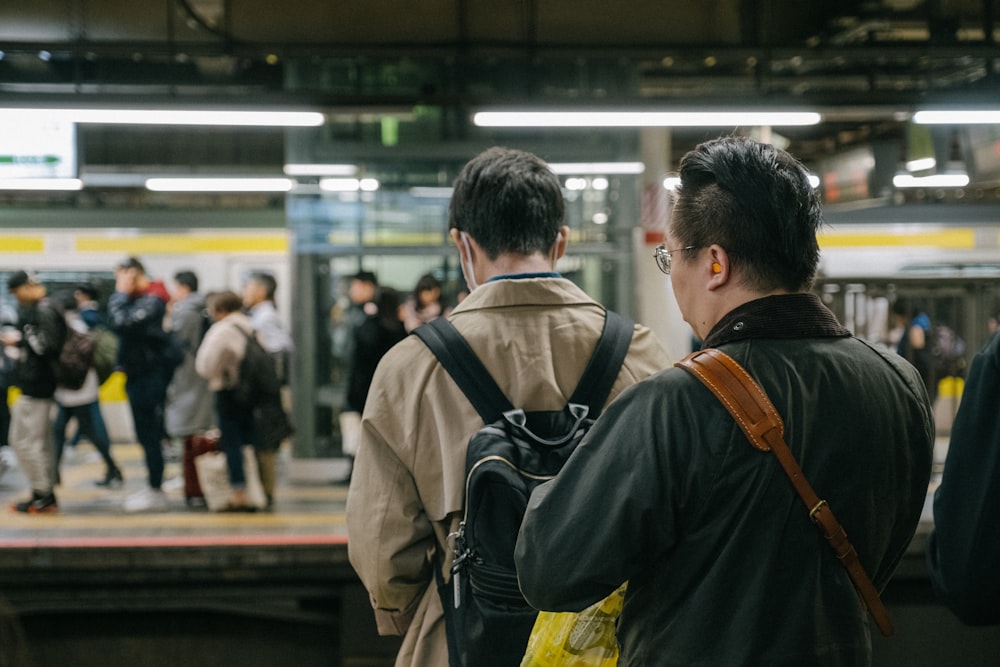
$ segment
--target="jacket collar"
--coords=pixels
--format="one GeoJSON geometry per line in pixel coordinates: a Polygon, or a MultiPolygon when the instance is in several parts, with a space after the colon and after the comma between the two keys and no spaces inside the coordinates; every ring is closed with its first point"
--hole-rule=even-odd
{"type": "Polygon", "coordinates": [[[703,343],[703,347],[716,347],[725,343],[748,339],[784,339],[830,337],[848,337],[852,333],[840,324],[834,315],[814,293],[796,293],[767,296],[744,303],[728,313],[714,326],[703,343]]]}
{"type": "Polygon", "coordinates": [[[547,306],[592,305],[603,310],[602,306],[571,281],[562,277],[519,277],[515,279],[504,279],[486,282],[471,292],[452,312],[456,315],[477,310],[515,306],[547,306]]]}

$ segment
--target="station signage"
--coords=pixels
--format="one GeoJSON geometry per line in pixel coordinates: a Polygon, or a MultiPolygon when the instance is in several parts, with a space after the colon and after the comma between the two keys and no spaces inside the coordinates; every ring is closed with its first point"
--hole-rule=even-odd
{"type": "Polygon", "coordinates": [[[76,134],[75,123],[41,117],[36,119],[24,118],[17,122],[0,126],[0,178],[6,179],[29,178],[76,178],[78,169],[76,134]]]}

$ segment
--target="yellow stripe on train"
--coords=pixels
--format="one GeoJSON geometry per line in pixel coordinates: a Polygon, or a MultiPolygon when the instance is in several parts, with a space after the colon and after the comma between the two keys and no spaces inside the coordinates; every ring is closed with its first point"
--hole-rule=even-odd
{"type": "Polygon", "coordinates": [[[871,231],[853,231],[849,232],[825,231],[819,234],[818,238],[821,248],[848,247],[925,247],[971,249],[977,246],[975,230],[968,228],[958,228],[938,231],[921,231],[909,229],[891,233],[871,231]]]}
{"type": "Polygon", "coordinates": [[[184,234],[145,234],[136,237],[92,236],[78,236],[75,241],[75,251],[80,252],[94,252],[142,255],[236,252],[245,253],[284,253],[288,251],[288,240],[284,234],[241,235],[237,236],[184,234]]]}

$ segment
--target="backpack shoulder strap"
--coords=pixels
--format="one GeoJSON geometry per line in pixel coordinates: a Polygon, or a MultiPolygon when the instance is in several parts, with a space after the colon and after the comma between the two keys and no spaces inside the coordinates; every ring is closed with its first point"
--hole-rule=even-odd
{"type": "Polygon", "coordinates": [[[617,377],[629,349],[635,324],[631,320],[607,309],[603,331],[590,360],[569,402],[589,406],[588,417],[595,418],[600,414],[617,377]]]}
{"type": "Polygon", "coordinates": [[[413,331],[435,355],[445,369],[470,401],[485,423],[489,424],[500,418],[504,412],[515,409],[465,339],[445,317],[439,317],[417,328],[413,331]]]}

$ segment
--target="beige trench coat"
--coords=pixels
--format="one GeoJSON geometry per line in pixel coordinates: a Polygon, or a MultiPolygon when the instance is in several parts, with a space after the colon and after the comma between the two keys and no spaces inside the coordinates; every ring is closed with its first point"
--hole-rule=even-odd
{"type": "MultiPolygon", "coordinates": [[[[436,590],[432,566],[435,550],[442,549],[447,570],[453,555],[444,545],[463,507],[465,450],[469,437],[484,425],[480,417],[424,344],[412,335],[391,349],[377,368],[363,415],[362,438],[352,477],[347,504],[350,561],[369,592],[380,634],[405,635],[396,666],[432,667],[448,665],[442,606],[436,590]]],[[[566,404],[592,353],[603,326],[604,308],[563,277],[497,280],[477,288],[449,316],[514,405],[529,410],[559,410],[566,404]]],[[[668,366],[665,352],[647,327],[636,326],[630,351],[610,395],[668,366]]]]}

